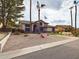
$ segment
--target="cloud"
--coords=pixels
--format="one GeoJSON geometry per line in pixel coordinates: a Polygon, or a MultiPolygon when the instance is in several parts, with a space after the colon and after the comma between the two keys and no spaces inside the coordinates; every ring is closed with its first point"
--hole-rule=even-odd
{"type": "Polygon", "coordinates": [[[60,9],[63,2],[63,0],[32,0],[35,5],[36,5],[37,1],[38,1],[42,4],[46,4],[46,7],[49,8],[56,9],[60,9]]]}
{"type": "MultiPolygon", "coordinates": [[[[69,9],[72,6],[74,5],[73,2],[74,0],[38,0],[41,4],[43,3],[43,4],[46,4],[46,8],[43,9],[41,9],[41,19],[43,19],[45,21],[51,24],[51,25],[57,25],[57,24],[68,24],[69,25],[71,20],[70,20],[71,18],[70,18],[70,10],[69,9]],[[63,20],[64,22],[59,22],[59,23],[53,21],[59,21],[59,20],[63,20]],[[48,19],[44,19],[44,16],[47,16],[48,19]]],[[[38,20],[38,15],[37,15],[37,8],[36,8],[36,5],[37,5],[37,0],[32,0],[32,19],[33,21],[38,20]]],[[[26,0],[24,2],[26,8],[24,15],[25,14],[25,17],[24,18],[25,18],[25,20],[29,20],[29,13],[30,11],[29,11],[29,0],[26,0]]],[[[73,21],[74,21],[75,9],[73,8],[73,21]]],[[[78,22],[77,22],[77,26],[79,22],[79,20],[77,20],[78,22]]],[[[77,18],[79,18],[79,12],[78,12],[78,17],[77,18]]],[[[79,10],[79,7],[78,7],[78,10],[79,10]]],[[[74,24],[74,22],[73,23],[74,24]]],[[[78,27],[79,27],[79,26],[78,27]]]]}
{"type": "MultiPolygon", "coordinates": [[[[38,0],[41,4],[46,4],[46,8],[51,9],[56,9],[57,10],[61,8],[62,2],[64,0],[48,0],[50,1],[46,0],[38,0]]],[[[37,0],[33,0],[32,1],[32,17],[33,19],[37,19],[37,10],[36,6],[37,4],[37,0]]],[[[26,15],[24,15],[26,19],[29,19],[29,11],[30,13],[29,8],[29,2],[31,1],[28,0],[24,0],[24,2],[26,9],[24,14],[26,15]]],[[[43,13],[42,12],[42,14],[43,14],[43,13]]]]}
{"type": "MultiPolygon", "coordinates": [[[[37,1],[41,2],[39,3],[42,4],[46,4],[46,7],[49,8],[56,9],[60,9],[62,4],[64,0],[32,0],[32,3],[35,7],[37,5],[37,1]]],[[[29,7],[29,0],[24,0],[25,7],[26,6],[28,5],[29,7]]]]}

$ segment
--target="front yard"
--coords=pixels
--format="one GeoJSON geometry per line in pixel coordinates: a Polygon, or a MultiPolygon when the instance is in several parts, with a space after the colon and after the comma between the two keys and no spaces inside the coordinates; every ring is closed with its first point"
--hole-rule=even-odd
{"type": "Polygon", "coordinates": [[[71,39],[74,37],[63,36],[59,35],[51,35],[47,36],[44,38],[42,38],[40,34],[26,34],[14,35],[12,34],[4,47],[3,52],[11,51],[15,50],[29,47],[43,44],[47,43],[56,42],[58,41],[71,39]]]}

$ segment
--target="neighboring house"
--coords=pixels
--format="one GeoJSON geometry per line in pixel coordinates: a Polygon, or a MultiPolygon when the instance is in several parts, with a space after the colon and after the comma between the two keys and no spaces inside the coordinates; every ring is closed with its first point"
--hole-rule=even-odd
{"type": "MultiPolygon", "coordinates": [[[[49,26],[48,23],[42,20],[38,21],[32,22],[32,32],[50,32],[54,31],[53,26],[49,26]]],[[[30,32],[30,22],[28,21],[20,21],[21,26],[20,27],[21,30],[24,30],[24,32],[30,32]]]]}

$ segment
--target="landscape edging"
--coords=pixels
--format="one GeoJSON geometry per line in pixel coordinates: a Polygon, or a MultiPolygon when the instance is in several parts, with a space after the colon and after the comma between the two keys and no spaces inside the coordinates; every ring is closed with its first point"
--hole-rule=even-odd
{"type": "Polygon", "coordinates": [[[0,41],[1,46],[0,50],[2,53],[3,48],[11,34],[11,32],[9,32],[9,33],[6,37],[2,38],[4,39],[0,41]]]}

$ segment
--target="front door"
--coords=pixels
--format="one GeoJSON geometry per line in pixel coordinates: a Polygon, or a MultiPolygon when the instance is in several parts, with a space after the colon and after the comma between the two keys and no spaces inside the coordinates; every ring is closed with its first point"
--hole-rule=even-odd
{"type": "Polygon", "coordinates": [[[37,32],[37,31],[36,28],[37,30],[37,25],[35,24],[33,28],[33,32],[37,32]]]}
{"type": "Polygon", "coordinates": [[[30,28],[25,28],[25,32],[30,32],[30,28]]]}

